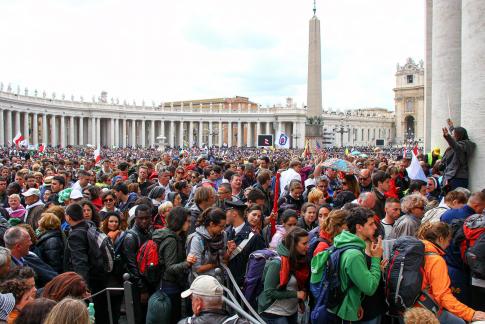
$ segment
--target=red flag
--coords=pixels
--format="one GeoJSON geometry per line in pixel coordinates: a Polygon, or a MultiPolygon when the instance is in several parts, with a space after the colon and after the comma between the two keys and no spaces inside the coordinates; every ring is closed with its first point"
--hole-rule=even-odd
{"type": "Polygon", "coordinates": [[[43,151],[44,153],[45,146],[44,148],[44,144],[40,144],[38,150],[38,151],[42,153],[43,151]]]}
{"type": "Polygon", "coordinates": [[[414,155],[417,156],[418,156],[419,152],[419,149],[417,143],[413,149],[414,155]]]}
{"type": "MultiPolygon", "coordinates": [[[[278,171],[276,174],[275,186],[274,191],[274,195],[273,208],[272,212],[277,215],[278,209],[279,189],[280,187],[280,177],[281,175],[278,171]]],[[[275,234],[276,230],[276,220],[273,218],[270,219],[271,229],[271,237],[275,234]]]]}

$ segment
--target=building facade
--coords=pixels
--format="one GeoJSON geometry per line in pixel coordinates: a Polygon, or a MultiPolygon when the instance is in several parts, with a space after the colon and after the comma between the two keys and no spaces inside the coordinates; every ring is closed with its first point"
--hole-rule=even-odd
{"type": "Polygon", "coordinates": [[[324,145],[339,146],[382,146],[394,143],[395,135],[395,120],[394,113],[384,108],[363,108],[354,110],[338,111],[328,110],[323,112],[322,119],[323,119],[324,145]]]}
{"type": "Polygon", "coordinates": [[[91,144],[97,146],[122,147],[139,145],[147,147],[159,144],[163,139],[168,146],[188,147],[189,143],[195,145],[256,146],[257,134],[274,134],[281,129],[290,135],[290,147],[299,148],[304,147],[306,112],[306,108],[298,107],[290,101],[284,106],[262,107],[243,97],[224,98],[186,102],[175,102],[149,106],[123,103],[107,102],[105,93],[92,102],[58,99],[54,95],[49,99],[45,94],[38,96],[36,91],[32,97],[26,89],[22,95],[19,88],[13,92],[10,86],[5,90],[0,84],[0,124],[5,126],[0,130],[0,145],[12,144],[15,135],[21,133],[29,144],[37,145],[41,143],[54,146],[81,145],[91,144]]]}
{"type": "Polygon", "coordinates": [[[424,103],[424,62],[415,63],[412,58],[408,58],[404,65],[397,64],[397,70],[395,74],[396,80],[396,84],[393,90],[395,94],[395,108],[396,144],[409,143],[424,143],[424,114],[425,110],[424,103]]]}

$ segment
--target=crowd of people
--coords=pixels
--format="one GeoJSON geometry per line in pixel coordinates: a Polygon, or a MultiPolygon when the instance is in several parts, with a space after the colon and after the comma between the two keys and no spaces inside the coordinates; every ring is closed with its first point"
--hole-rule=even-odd
{"type": "Polygon", "coordinates": [[[91,147],[48,147],[41,152],[15,147],[0,148],[0,323],[119,323],[128,305],[124,304],[123,291],[110,292],[110,310],[103,289],[123,286],[124,279],[131,282],[135,323],[248,323],[247,319],[223,303],[224,285],[228,284],[228,270],[252,307],[265,323],[460,323],[485,320],[485,191],[468,191],[468,159],[473,145],[463,128],[450,126],[442,131],[449,145],[442,157],[438,148],[416,155],[426,179],[411,179],[407,171],[416,152],[400,148],[330,148],[311,153],[300,150],[245,148],[168,148],[164,151],[146,148],[102,148],[98,162],[91,147]]]}

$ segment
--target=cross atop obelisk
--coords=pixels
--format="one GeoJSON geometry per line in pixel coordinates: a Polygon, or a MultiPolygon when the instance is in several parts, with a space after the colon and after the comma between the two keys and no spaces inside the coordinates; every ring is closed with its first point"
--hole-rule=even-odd
{"type": "Polygon", "coordinates": [[[316,15],[316,1],[314,0],[313,12],[314,14],[309,23],[309,42],[308,65],[307,95],[308,117],[320,116],[322,112],[322,94],[321,71],[321,49],[320,26],[320,22],[316,15]]]}

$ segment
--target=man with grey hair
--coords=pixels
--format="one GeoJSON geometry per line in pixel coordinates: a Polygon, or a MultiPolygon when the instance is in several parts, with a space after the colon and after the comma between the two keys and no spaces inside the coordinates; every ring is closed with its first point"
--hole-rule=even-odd
{"type": "Polygon", "coordinates": [[[362,207],[368,208],[372,210],[375,207],[376,203],[376,198],[375,193],[371,192],[365,192],[361,193],[356,201],[352,201],[355,203],[356,203],[362,207]]]}
{"type": "Polygon", "coordinates": [[[10,228],[5,232],[4,236],[5,246],[10,250],[11,254],[11,261],[13,262],[12,266],[23,266],[27,264],[24,257],[28,255],[30,247],[32,244],[31,238],[28,232],[23,227],[15,226],[10,228]]]}
{"type": "Polygon", "coordinates": [[[0,247],[0,279],[1,279],[9,272],[11,263],[11,254],[10,250],[4,247],[0,247]]]}
{"type": "Polygon", "coordinates": [[[237,324],[250,323],[246,319],[239,319],[238,315],[231,316],[225,311],[222,297],[223,295],[223,288],[216,278],[208,275],[199,275],[192,283],[189,289],[181,293],[181,298],[186,298],[192,295],[192,304],[193,316],[180,320],[177,324],[186,324],[190,323],[194,324],[211,323],[237,324]]]}

